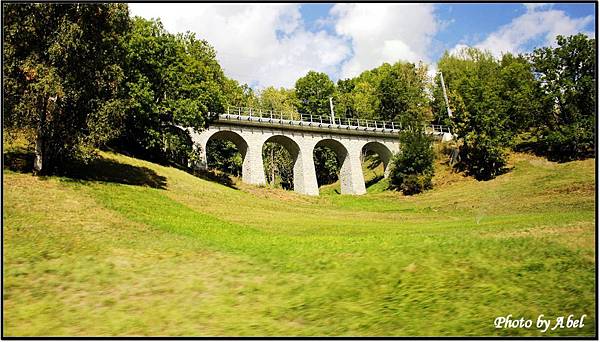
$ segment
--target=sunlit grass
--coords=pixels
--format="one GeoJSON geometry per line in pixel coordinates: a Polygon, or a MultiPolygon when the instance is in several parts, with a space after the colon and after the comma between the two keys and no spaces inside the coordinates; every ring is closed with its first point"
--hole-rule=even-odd
{"type": "Polygon", "coordinates": [[[240,191],[199,179],[181,171],[115,154],[103,154],[117,163],[148,169],[167,179],[165,189],[96,181],[76,181],[66,178],[39,178],[4,170],[4,326],[6,336],[57,335],[145,335],[190,336],[207,335],[398,336],[595,335],[594,251],[594,160],[558,164],[521,154],[511,156],[511,172],[484,183],[458,175],[439,164],[433,190],[411,197],[383,190],[386,184],[376,182],[365,196],[343,196],[324,188],[320,197],[304,196],[281,190],[240,185],[240,191]],[[510,314],[530,318],[588,314],[583,329],[566,329],[543,333],[533,329],[494,329],[493,318],[510,314]]]}

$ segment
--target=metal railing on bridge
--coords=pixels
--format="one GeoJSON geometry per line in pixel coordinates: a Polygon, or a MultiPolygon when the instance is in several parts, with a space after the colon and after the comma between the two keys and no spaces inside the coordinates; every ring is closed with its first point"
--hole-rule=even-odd
{"type": "MultiPolygon", "coordinates": [[[[219,119],[229,120],[234,119],[270,123],[274,123],[305,126],[315,126],[315,127],[348,129],[370,131],[377,131],[386,133],[396,133],[402,131],[404,126],[399,122],[352,118],[333,118],[329,116],[322,116],[292,112],[286,112],[246,107],[227,107],[226,113],[218,113],[219,119]]],[[[451,133],[450,127],[446,126],[432,124],[424,127],[426,131],[435,134],[451,133]]]]}

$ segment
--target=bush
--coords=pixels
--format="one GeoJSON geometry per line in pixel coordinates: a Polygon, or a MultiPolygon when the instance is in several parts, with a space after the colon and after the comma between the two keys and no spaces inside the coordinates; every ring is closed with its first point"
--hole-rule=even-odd
{"type": "Polygon", "coordinates": [[[594,152],[594,139],[592,127],[585,128],[584,125],[574,124],[559,127],[555,130],[546,130],[540,140],[540,150],[539,152],[547,156],[549,160],[562,162],[589,157],[592,157],[594,152]]]}
{"type": "Polygon", "coordinates": [[[406,195],[416,194],[432,188],[432,179],[434,172],[434,162],[433,139],[423,131],[419,130],[411,130],[400,133],[400,152],[393,157],[390,173],[390,188],[401,191],[406,195]]]}
{"type": "Polygon", "coordinates": [[[484,134],[469,134],[460,149],[460,161],[458,168],[465,171],[470,175],[474,176],[478,180],[490,180],[503,173],[506,172],[506,152],[495,139],[493,139],[484,134]]]}

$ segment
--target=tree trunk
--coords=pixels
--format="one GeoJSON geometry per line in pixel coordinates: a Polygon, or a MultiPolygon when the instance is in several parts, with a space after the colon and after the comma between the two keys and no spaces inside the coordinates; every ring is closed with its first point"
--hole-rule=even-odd
{"type": "Polygon", "coordinates": [[[43,148],[44,142],[40,130],[38,130],[35,143],[35,150],[34,169],[33,171],[35,175],[40,175],[42,174],[44,170],[43,165],[44,167],[43,158],[43,148]]]}
{"type": "Polygon", "coordinates": [[[271,185],[274,186],[275,176],[274,156],[274,149],[272,146],[271,151],[271,185]]]}
{"type": "Polygon", "coordinates": [[[33,173],[36,175],[43,175],[48,167],[44,161],[45,155],[45,149],[44,130],[46,115],[48,101],[46,96],[43,97],[40,113],[37,128],[35,146],[35,156],[33,168],[33,173]]]}

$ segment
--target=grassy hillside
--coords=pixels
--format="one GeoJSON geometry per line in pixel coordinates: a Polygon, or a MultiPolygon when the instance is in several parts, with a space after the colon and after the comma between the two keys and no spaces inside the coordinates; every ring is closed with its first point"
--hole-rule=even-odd
{"type": "Polygon", "coordinates": [[[544,335],[595,335],[595,293],[594,160],[558,164],[526,155],[512,155],[511,172],[487,182],[477,182],[440,168],[435,179],[436,190],[412,197],[381,191],[382,185],[374,184],[364,196],[341,196],[330,189],[319,197],[300,196],[292,192],[237,184],[237,189],[200,179],[178,170],[106,152],[105,159],[85,181],[54,177],[40,178],[4,170],[4,298],[4,333],[8,336],[37,335],[311,335],[401,336],[408,335],[544,335]],[[494,329],[494,318],[509,315],[534,319],[539,316],[587,315],[584,328],[540,332],[535,329],[494,329]]]}

